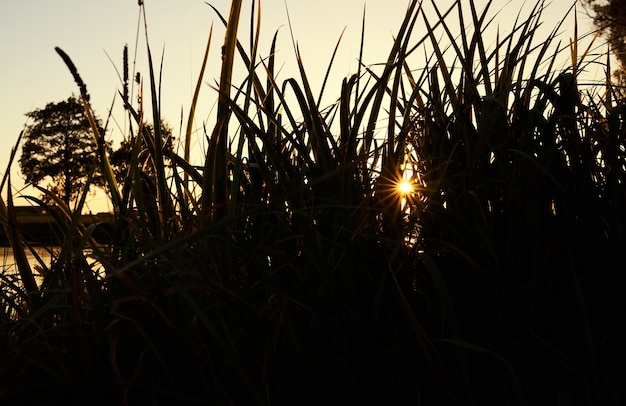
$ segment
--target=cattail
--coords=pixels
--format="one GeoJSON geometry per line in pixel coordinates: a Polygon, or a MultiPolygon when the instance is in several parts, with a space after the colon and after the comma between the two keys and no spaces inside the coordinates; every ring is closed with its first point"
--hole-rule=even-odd
{"type": "Polygon", "coordinates": [[[123,99],[126,104],[129,104],[129,85],[128,50],[128,46],[127,43],[124,47],[123,56],[123,99]]]}
{"type": "Polygon", "coordinates": [[[56,52],[59,54],[69,69],[77,85],[79,86],[81,95],[86,101],[89,101],[89,95],[85,84],[79,74],[74,64],[70,58],[63,50],[58,47],[55,47],[56,52]]]}

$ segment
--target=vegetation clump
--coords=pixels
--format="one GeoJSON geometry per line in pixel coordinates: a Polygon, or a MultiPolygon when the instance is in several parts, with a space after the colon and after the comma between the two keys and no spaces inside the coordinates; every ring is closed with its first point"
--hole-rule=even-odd
{"type": "MultiPolygon", "coordinates": [[[[106,244],[92,237],[98,225],[79,222],[88,189],[85,185],[73,208],[49,190],[46,195],[59,210],[56,219],[63,234],[53,260],[30,267],[10,192],[0,203],[0,214],[19,266],[17,275],[3,273],[0,300],[0,398],[9,402],[69,402],[201,404],[572,404],[619,404],[623,398],[624,374],[620,358],[626,305],[618,283],[626,266],[626,149],[624,103],[611,86],[608,62],[605,85],[580,86],[579,79],[589,64],[599,63],[589,48],[579,53],[579,38],[572,39],[566,69],[554,68],[564,50],[555,43],[559,26],[546,38],[536,38],[544,5],[539,3],[489,50],[483,36],[492,21],[489,7],[479,12],[472,2],[455,1],[447,10],[434,9],[438,19],[433,22],[417,0],[411,1],[385,64],[379,70],[359,60],[359,72],[341,82],[336,103],[324,108],[312,89],[298,54],[299,77],[279,81],[275,72],[276,34],[266,59],[258,57],[258,32],[247,50],[236,38],[242,1],[233,0],[228,20],[214,9],[226,26],[215,127],[206,129],[208,144],[201,167],[190,163],[191,123],[182,139],[183,157],[168,143],[161,125],[145,125],[143,104],[133,105],[126,90],[121,96],[135,127],[127,141],[125,176],[116,176],[106,150],[97,159],[116,217],[106,244]],[[235,86],[232,72],[235,59],[246,65],[246,76],[235,86]],[[461,36],[453,34],[449,15],[459,17],[461,36]],[[410,65],[420,50],[428,57],[417,68],[410,65]]],[[[67,54],[60,52],[81,89],[81,100],[96,140],[101,135],[81,79],[67,54]]],[[[148,43],[152,123],[163,122],[148,43]]],[[[212,40],[210,35],[198,86],[199,90],[212,40]]],[[[188,120],[192,123],[198,95],[196,91],[188,120]]]]}

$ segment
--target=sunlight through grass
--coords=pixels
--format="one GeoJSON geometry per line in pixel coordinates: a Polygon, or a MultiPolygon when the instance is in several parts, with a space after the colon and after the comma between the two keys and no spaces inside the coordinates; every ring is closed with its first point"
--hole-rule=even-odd
{"type": "Polygon", "coordinates": [[[398,182],[396,187],[397,191],[401,196],[405,196],[413,193],[414,191],[414,187],[412,183],[407,179],[402,178],[399,182],[398,182]]]}

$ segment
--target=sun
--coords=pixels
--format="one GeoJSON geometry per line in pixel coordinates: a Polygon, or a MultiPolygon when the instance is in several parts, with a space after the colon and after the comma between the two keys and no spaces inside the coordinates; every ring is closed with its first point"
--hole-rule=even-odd
{"type": "Polygon", "coordinates": [[[408,195],[414,192],[414,188],[413,183],[406,179],[402,179],[396,184],[397,192],[401,195],[408,195]]]}

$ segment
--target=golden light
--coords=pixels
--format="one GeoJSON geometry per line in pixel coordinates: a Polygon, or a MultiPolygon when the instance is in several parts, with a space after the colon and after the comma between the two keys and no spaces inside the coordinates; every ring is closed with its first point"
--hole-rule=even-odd
{"type": "Polygon", "coordinates": [[[397,184],[397,190],[400,195],[406,195],[410,194],[414,192],[414,188],[413,183],[406,179],[401,179],[397,184]]]}

